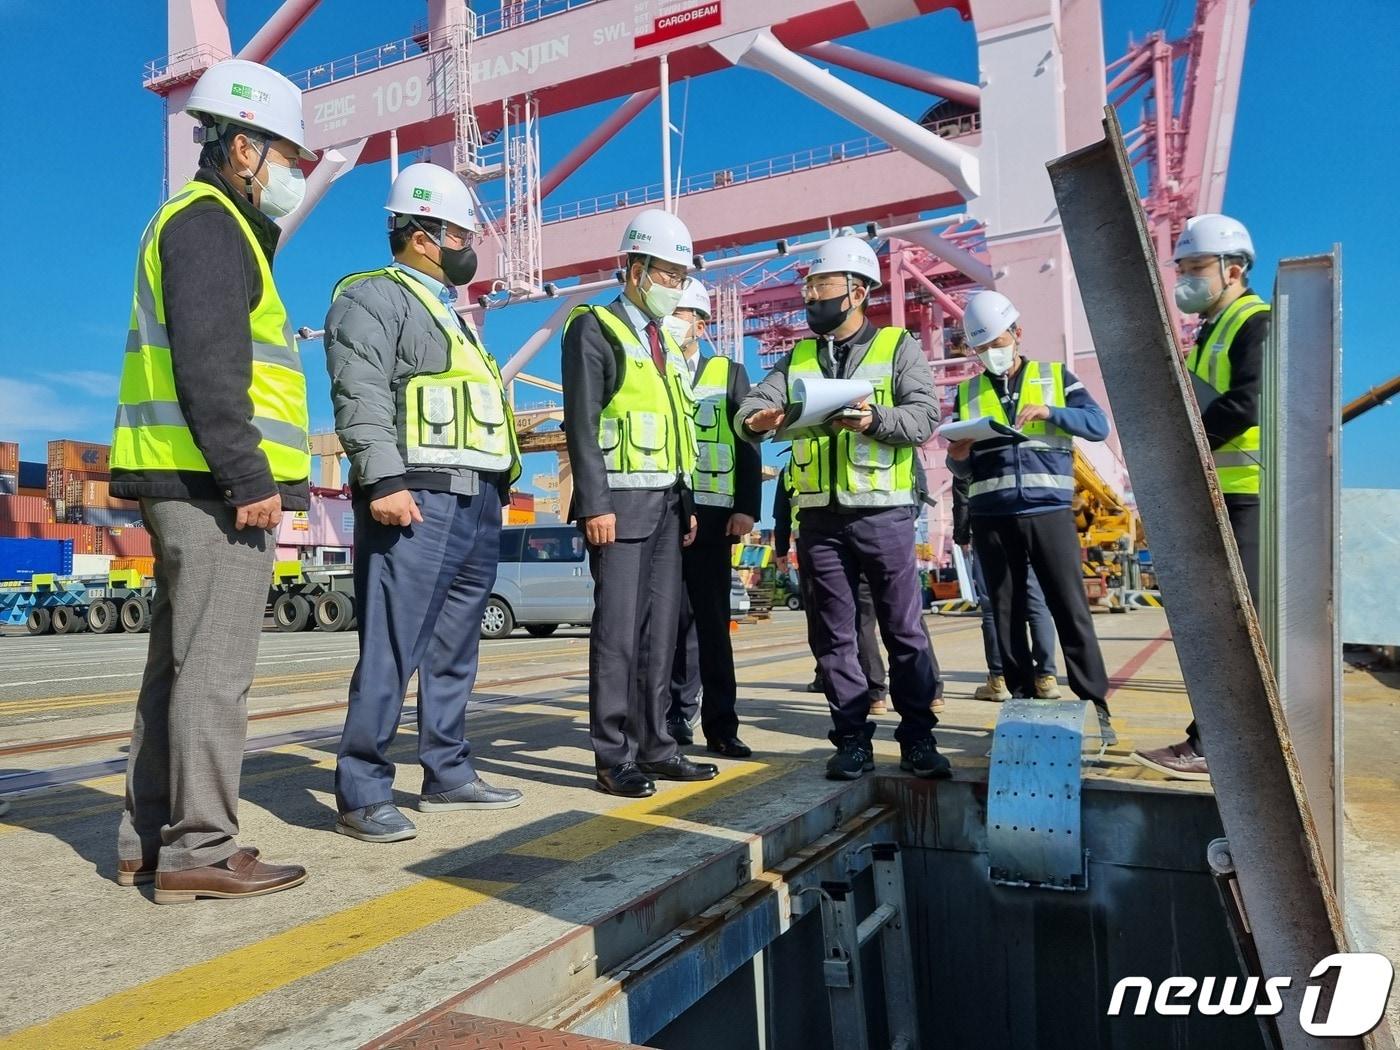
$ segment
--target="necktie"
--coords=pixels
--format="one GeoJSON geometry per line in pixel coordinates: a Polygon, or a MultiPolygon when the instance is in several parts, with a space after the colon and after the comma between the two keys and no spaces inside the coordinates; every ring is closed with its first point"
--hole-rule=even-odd
{"type": "Polygon", "coordinates": [[[662,348],[658,327],[654,320],[647,324],[646,328],[653,360],[659,372],[665,375],[665,354],[662,348]]]}

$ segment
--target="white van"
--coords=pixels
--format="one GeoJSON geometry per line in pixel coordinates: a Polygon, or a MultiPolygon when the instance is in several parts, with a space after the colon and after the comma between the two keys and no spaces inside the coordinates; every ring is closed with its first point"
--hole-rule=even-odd
{"type": "MultiPolygon", "coordinates": [[[[551,635],[562,625],[588,626],[592,620],[594,583],[587,560],[586,545],[582,532],[570,524],[503,526],[497,578],[482,618],[481,637],[494,640],[509,635],[518,625],[537,638],[551,635]]],[[[749,613],[749,597],[736,573],[731,573],[731,616],[737,618],[749,613]]]]}
{"type": "Polygon", "coordinates": [[[593,580],[588,567],[584,535],[571,524],[503,526],[497,578],[483,615],[482,636],[489,639],[505,637],[520,625],[537,638],[550,635],[562,624],[589,625],[593,610],[593,580]]]}

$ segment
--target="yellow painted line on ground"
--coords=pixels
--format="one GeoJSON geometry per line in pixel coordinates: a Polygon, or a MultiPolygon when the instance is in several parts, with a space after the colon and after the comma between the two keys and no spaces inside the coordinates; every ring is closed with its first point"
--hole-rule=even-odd
{"type": "MultiPolygon", "coordinates": [[[[267,938],[70,1011],[0,1039],[0,1050],[46,1050],[59,1045],[67,1050],[123,1050],[143,1046],[435,923],[492,901],[517,884],[467,880],[434,876],[334,913],[284,930],[267,938]]],[[[585,857],[619,841],[619,826],[634,825],[636,834],[678,822],[682,816],[786,773],[795,762],[767,764],[743,763],[725,770],[712,782],[677,785],[649,799],[623,805],[560,833],[547,834],[510,852],[570,860],[585,857]]]]}
{"type": "Polygon", "coordinates": [[[151,981],[0,1039],[0,1048],[104,1048],[112,1050],[141,1047],[302,978],[379,947],[402,936],[492,900],[514,884],[435,877],[295,927],[255,943],[151,981]]]}
{"type": "Polygon", "coordinates": [[[742,762],[727,768],[714,781],[678,784],[669,788],[661,795],[620,806],[597,818],[543,837],[512,849],[509,853],[565,861],[578,861],[657,827],[669,826],[687,815],[724,798],[771,780],[788,772],[798,764],[794,761],[778,761],[769,763],[742,762]],[[658,809],[658,798],[665,804],[658,809]]]}

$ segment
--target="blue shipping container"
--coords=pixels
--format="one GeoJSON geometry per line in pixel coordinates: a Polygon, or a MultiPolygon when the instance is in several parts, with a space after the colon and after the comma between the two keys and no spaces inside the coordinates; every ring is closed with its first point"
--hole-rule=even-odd
{"type": "Polygon", "coordinates": [[[20,461],[18,473],[18,485],[22,488],[38,489],[42,490],[46,488],[47,468],[46,462],[34,462],[20,461]]]}
{"type": "Polygon", "coordinates": [[[34,574],[54,574],[62,576],[71,574],[73,562],[73,542],[69,540],[58,540],[0,537],[0,581],[30,581],[34,574]]]}

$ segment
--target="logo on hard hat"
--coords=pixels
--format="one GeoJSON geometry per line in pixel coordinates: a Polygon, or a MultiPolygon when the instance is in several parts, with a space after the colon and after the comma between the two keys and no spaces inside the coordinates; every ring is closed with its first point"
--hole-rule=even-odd
{"type": "Polygon", "coordinates": [[[431,201],[435,198],[432,190],[425,188],[414,188],[411,195],[414,199],[431,201]]]}
{"type": "Polygon", "coordinates": [[[271,101],[270,95],[266,92],[244,84],[232,83],[230,93],[234,96],[244,98],[256,103],[265,104],[271,101]]]}
{"type": "Polygon", "coordinates": [[[256,120],[256,114],[252,111],[244,110],[239,110],[239,118],[246,120],[256,120]]]}
{"type": "Polygon", "coordinates": [[[630,230],[628,233],[628,239],[634,241],[650,242],[652,239],[650,235],[636,230],[630,230]]]}

